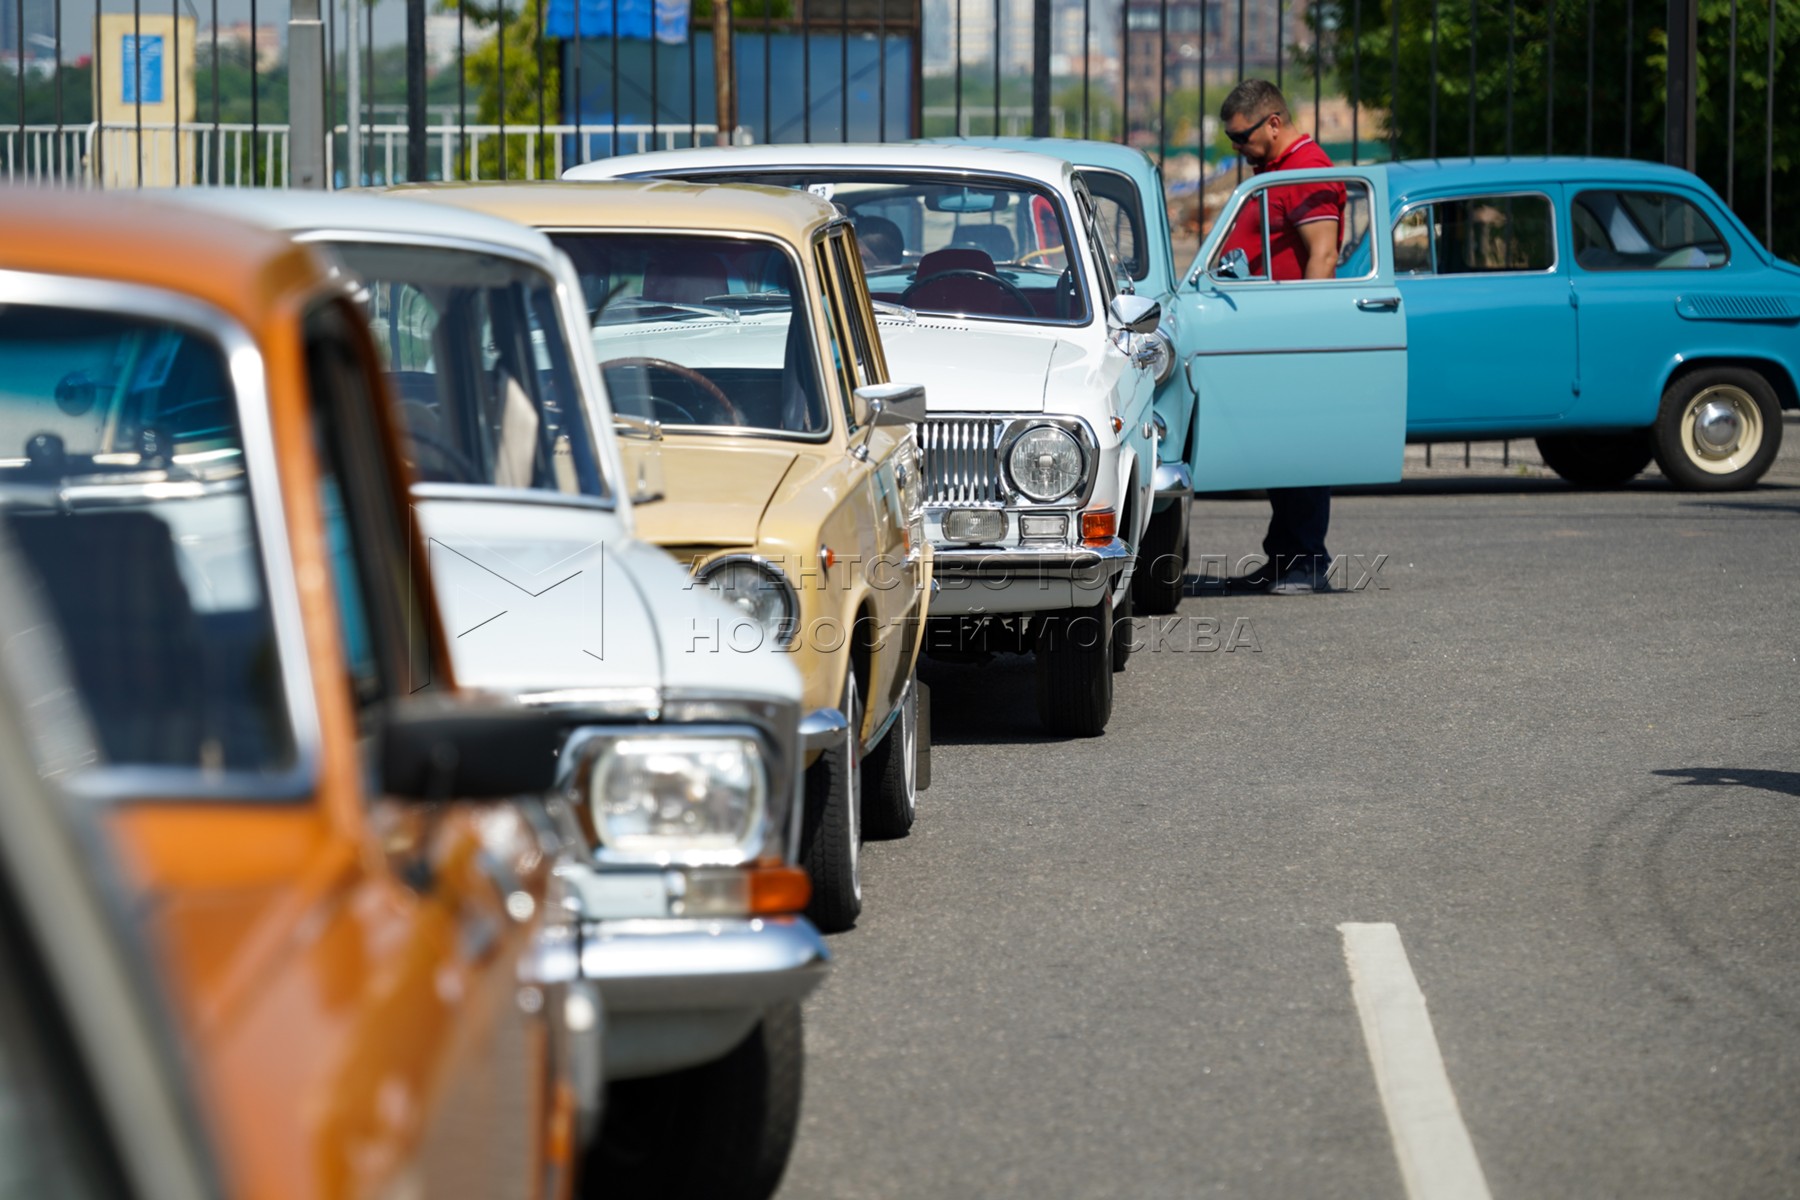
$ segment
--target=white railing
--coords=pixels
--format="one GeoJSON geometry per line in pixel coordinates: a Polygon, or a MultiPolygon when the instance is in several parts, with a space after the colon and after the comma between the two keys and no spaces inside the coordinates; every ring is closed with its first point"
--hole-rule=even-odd
{"type": "MultiPolygon", "coordinates": [[[[0,182],[125,187],[206,183],[227,186],[284,186],[288,174],[289,128],[286,124],[134,123],[0,126],[0,182]]],[[[716,124],[694,125],[544,125],[507,125],[503,134],[510,175],[556,177],[570,164],[610,155],[711,144],[717,137],[716,124]]],[[[502,130],[498,124],[445,124],[427,126],[427,160],[436,179],[476,179],[497,177],[502,130]]],[[[407,127],[403,124],[363,124],[361,183],[368,185],[402,181],[407,154],[407,127]]],[[[348,186],[349,126],[339,124],[327,144],[328,175],[340,186],[348,186]]],[[[741,126],[732,133],[735,144],[749,144],[751,134],[741,126]]]]}

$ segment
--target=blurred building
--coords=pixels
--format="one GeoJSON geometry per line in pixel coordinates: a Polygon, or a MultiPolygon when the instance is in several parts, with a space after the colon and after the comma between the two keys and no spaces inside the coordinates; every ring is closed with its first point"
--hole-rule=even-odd
{"type": "Polygon", "coordinates": [[[1283,0],[1128,0],[1126,52],[1123,59],[1130,107],[1141,112],[1155,106],[1162,92],[1200,87],[1203,56],[1207,81],[1215,85],[1237,81],[1241,45],[1244,75],[1273,77],[1286,47],[1312,45],[1312,35],[1296,5],[1282,13],[1283,0]]]}
{"type": "MultiPolygon", "coordinates": [[[[273,24],[260,24],[253,29],[248,22],[238,22],[220,26],[216,32],[220,56],[228,61],[247,61],[254,45],[255,65],[259,71],[272,69],[281,63],[283,56],[283,40],[284,26],[273,24]]],[[[203,43],[211,43],[212,31],[202,31],[200,36],[203,43]]]]}

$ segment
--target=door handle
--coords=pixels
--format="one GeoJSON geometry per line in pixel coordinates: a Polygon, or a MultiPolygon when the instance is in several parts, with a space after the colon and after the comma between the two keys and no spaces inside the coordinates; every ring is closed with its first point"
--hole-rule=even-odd
{"type": "Polygon", "coordinates": [[[1371,297],[1359,298],[1355,303],[1358,308],[1365,311],[1395,311],[1401,306],[1401,296],[1388,296],[1386,297],[1371,297]]]}

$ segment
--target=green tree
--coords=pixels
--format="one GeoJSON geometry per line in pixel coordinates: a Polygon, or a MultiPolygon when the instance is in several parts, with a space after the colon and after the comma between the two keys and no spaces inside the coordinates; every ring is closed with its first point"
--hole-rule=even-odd
{"type": "MultiPolygon", "coordinates": [[[[1321,31],[1328,69],[1343,93],[1388,114],[1384,127],[1370,131],[1371,142],[1389,141],[1401,157],[1557,153],[1662,157],[1667,63],[1666,6],[1634,0],[1592,0],[1591,28],[1589,0],[1551,0],[1544,5],[1492,0],[1332,0],[1306,14],[1321,31]],[[1590,48],[1594,56],[1593,83],[1587,82],[1590,48]]],[[[1731,0],[1700,0],[1698,117],[1698,172],[1724,194],[1732,181],[1736,209],[1760,237],[1768,214],[1762,202],[1770,89],[1768,7],[1740,4],[1737,47],[1737,117],[1733,181],[1726,170],[1731,0]]],[[[1800,127],[1778,121],[1774,128],[1775,250],[1789,258],[1800,254],[1800,127]]],[[[1776,0],[1774,111],[1782,119],[1800,109],[1800,0],[1776,0]]],[[[1296,55],[1303,69],[1311,70],[1310,57],[1296,55]]]]}
{"type": "MultiPolygon", "coordinates": [[[[498,34],[465,58],[465,79],[475,95],[475,122],[479,124],[499,124],[504,94],[505,123],[509,128],[505,143],[505,176],[510,179],[555,178],[554,134],[537,135],[536,130],[541,113],[553,122],[561,119],[559,52],[554,40],[542,35],[545,0],[527,0],[517,11],[503,4],[490,7],[463,0],[460,4],[471,28],[495,29],[498,34]]],[[[502,148],[497,139],[487,138],[479,148],[479,174],[484,180],[500,177],[502,148]]],[[[466,148],[460,166],[465,175],[472,173],[466,148]]],[[[450,0],[444,6],[454,12],[459,6],[458,0],[450,0]]]]}

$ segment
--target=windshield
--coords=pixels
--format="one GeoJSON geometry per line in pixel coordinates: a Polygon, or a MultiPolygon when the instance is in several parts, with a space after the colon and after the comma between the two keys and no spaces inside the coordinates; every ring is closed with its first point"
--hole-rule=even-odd
{"type": "Polygon", "coordinates": [[[213,341],[163,322],[81,310],[5,304],[0,314],[0,514],[30,594],[60,635],[69,675],[91,720],[99,752],[107,764],[217,770],[281,771],[293,761],[293,748],[272,619],[261,567],[233,385],[224,354],[213,341]]]}
{"type": "Polygon", "coordinates": [[[604,497],[605,485],[551,277],[523,262],[473,251],[347,243],[335,247],[366,288],[365,306],[382,361],[401,409],[410,456],[420,482],[536,490],[573,496],[604,497]]]}
{"type": "Polygon", "coordinates": [[[828,430],[803,288],[796,279],[793,260],[784,249],[768,242],[720,237],[558,231],[549,235],[574,261],[593,326],[594,346],[615,412],[678,426],[702,428],[739,427],[815,436],[828,430]]]}
{"type": "Polygon", "coordinates": [[[1072,265],[1063,203],[1051,190],[1017,182],[890,172],[855,172],[825,169],[815,172],[750,172],[704,175],[705,181],[748,183],[802,188],[842,206],[854,222],[872,298],[931,313],[1074,324],[1088,321],[1085,293],[1072,265]]]}

